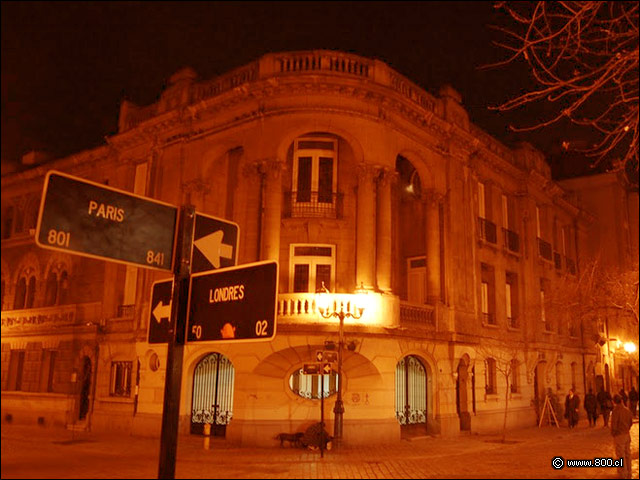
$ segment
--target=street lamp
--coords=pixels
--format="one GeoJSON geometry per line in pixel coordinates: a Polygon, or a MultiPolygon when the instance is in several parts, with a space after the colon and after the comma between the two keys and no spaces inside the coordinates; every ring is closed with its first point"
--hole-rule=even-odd
{"type": "Polygon", "coordinates": [[[336,439],[336,444],[339,445],[342,438],[343,428],[343,418],[344,408],[342,400],[342,359],[344,344],[344,318],[351,318],[358,319],[362,317],[365,308],[352,302],[333,298],[323,282],[321,292],[317,297],[317,303],[319,312],[322,317],[327,319],[336,316],[339,320],[338,364],[338,376],[337,395],[334,408],[334,439],[336,439]]]}

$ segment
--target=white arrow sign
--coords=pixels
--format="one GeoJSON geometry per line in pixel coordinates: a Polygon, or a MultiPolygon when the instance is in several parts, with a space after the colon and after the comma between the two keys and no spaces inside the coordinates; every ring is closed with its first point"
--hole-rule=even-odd
{"type": "Polygon", "coordinates": [[[233,259],[233,245],[224,244],[222,241],[224,233],[221,229],[217,231],[194,241],[194,244],[211,264],[215,268],[220,268],[220,258],[233,259]]]}
{"type": "Polygon", "coordinates": [[[162,318],[167,318],[170,322],[171,312],[171,302],[165,306],[161,300],[153,310],[152,313],[158,323],[161,323],[162,318]]]}

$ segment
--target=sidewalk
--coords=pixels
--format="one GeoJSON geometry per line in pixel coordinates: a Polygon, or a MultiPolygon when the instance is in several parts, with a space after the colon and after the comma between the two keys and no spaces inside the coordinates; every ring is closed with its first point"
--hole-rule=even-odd
{"type": "MultiPolygon", "coordinates": [[[[565,459],[592,459],[596,457],[612,457],[614,452],[610,431],[600,426],[593,428],[583,425],[573,430],[553,427],[529,428],[508,432],[507,443],[498,443],[499,435],[482,435],[470,434],[453,437],[430,437],[366,447],[343,446],[324,453],[323,459],[319,452],[281,446],[275,439],[273,448],[241,448],[232,446],[220,439],[211,439],[209,450],[205,450],[203,436],[180,436],[178,444],[176,478],[617,478],[616,468],[574,468],[552,469],[552,457],[561,456],[565,459]]],[[[32,426],[3,425],[2,430],[2,478],[157,478],[159,439],[78,432],[32,426]]],[[[638,424],[634,423],[632,430],[632,474],[638,479],[638,424]]]]}

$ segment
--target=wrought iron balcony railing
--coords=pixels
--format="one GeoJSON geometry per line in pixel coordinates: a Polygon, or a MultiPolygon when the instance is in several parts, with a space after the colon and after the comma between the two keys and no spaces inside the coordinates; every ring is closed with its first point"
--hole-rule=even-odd
{"type": "Polygon", "coordinates": [[[492,222],[482,217],[478,217],[479,221],[479,230],[481,239],[489,243],[497,244],[497,232],[496,225],[492,222]]]}
{"type": "Polygon", "coordinates": [[[323,218],[342,218],[343,193],[322,193],[315,191],[293,191],[291,192],[285,192],[284,212],[284,216],[290,218],[302,218],[306,217],[323,218]]]}
{"type": "Polygon", "coordinates": [[[553,251],[553,256],[554,264],[556,269],[561,270],[562,268],[562,255],[558,252],[553,251]]]}
{"type": "Polygon", "coordinates": [[[552,256],[552,248],[550,244],[539,237],[537,238],[538,244],[538,251],[540,256],[544,259],[549,261],[553,261],[552,256]]]}
{"type": "Polygon", "coordinates": [[[503,227],[504,243],[505,247],[511,252],[515,253],[519,253],[519,235],[516,233],[503,227]]]}

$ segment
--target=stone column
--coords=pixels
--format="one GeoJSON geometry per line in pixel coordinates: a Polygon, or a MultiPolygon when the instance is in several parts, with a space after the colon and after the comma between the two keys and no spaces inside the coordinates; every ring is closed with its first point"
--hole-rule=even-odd
{"type": "Polygon", "coordinates": [[[385,168],[378,179],[377,192],[377,215],[376,268],[377,284],[380,291],[387,292],[391,292],[391,273],[392,265],[391,261],[392,239],[392,220],[391,189],[397,177],[396,172],[385,168]]]}
{"type": "Polygon", "coordinates": [[[360,287],[361,283],[365,288],[373,289],[375,285],[375,235],[376,231],[375,214],[375,198],[374,179],[378,172],[378,167],[370,164],[362,163],[357,167],[358,183],[357,206],[357,216],[356,233],[357,237],[356,278],[356,287],[360,287]]]}
{"type": "Polygon", "coordinates": [[[426,229],[426,255],[427,277],[427,302],[432,305],[437,304],[441,299],[440,244],[440,230],[439,207],[442,196],[434,190],[430,190],[424,195],[424,199],[426,219],[425,223],[426,229]]]}
{"type": "Polygon", "coordinates": [[[283,167],[283,163],[275,160],[266,161],[261,164],[261,172],[263,176],[263,196],[262,203],[263,211],[261,239],[262,237],[261,260],[274,260],[279,261],[280,247],[280,230],[282,210],[282,195],[281,178],[283,167]]]}

